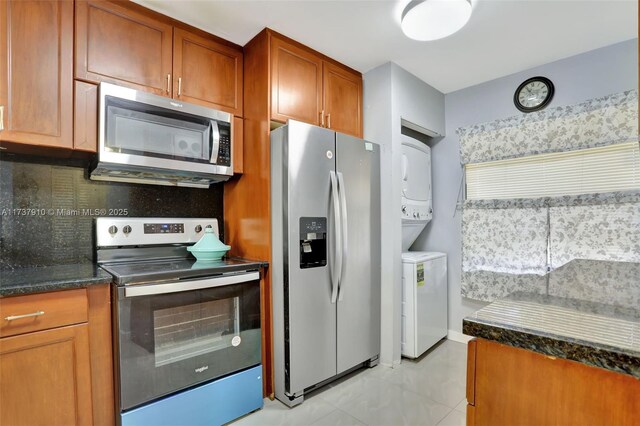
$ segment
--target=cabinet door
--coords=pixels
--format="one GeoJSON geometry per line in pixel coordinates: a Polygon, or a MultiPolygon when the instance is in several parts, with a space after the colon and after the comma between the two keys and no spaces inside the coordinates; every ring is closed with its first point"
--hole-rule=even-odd
{"type": "Polygon", "coordinates": [[[92,423],[91,370],[90,371],[88,328],[87,324],[82,324],[0,339],[0,425],[88,425],[92,423]]]}
{"type": "Polygon", "coordinates": [[[271,119],[277,121],[284,122],[288,119],[293,119],[317,125],[321,125],[322,91],[322,60],[313,53],[273,36],[271,42],[271,119]]]}
{"type": "Polygon", "coordinates": [[[362,136],[362,76],[351,72],[324,60],[323,67],[323,78],[324,82],[323,87],[323,99],[324,109],[326,116],[325,123],[327,127],[338,132],[350,134],[358,137],[362,136]]]}
{"type": "Polygon", "coordinates": [[[98,122],[98,87],[97,85],[80,81],[75,81],[74,90],[74,149],[89,152],[97,152],[98,122]]]}
{"type": "Polygon", "coordinates": [[[171,94],[172,50],[172,26],[141,13],[111,2],[79,0],[76,4],[76,38],[75,77],[94,82],[104,81],[167,96],[171,94]]]}
{"type": "Polygon", "coordinates": [[[242,117],[242,93],[243,71],[242,51],[220,43],[191,33],[175,27],[174,32],[174,84],[174,98],[226,111],[237,116],[242,117]]]}
{"type": "Polygon", "coordinates": [[[244,156],[244,132],[243,125],[244,127],[243,119],[239,117],[233,117],[232,139],[233,159],[233,174],[243,174],[244,156]]]}
{"type": "Polygon", "coordinates": [[[35,145],[72,148],[72,142],[73,44],[73,2],[69,0],[57,1],[33,1],[11,0],[0,2],[0,116],[2,120],[0,127],[0,140],[35,145]]]}

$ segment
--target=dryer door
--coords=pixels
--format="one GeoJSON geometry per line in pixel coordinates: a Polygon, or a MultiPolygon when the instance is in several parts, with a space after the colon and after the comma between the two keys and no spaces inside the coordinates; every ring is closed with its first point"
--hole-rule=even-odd
{"type": "Polygon", "coordinates": [[[410,141],[405,139],[402,143],[402,151],[403,155],[402,162],[402,186],[403,196],[409,201],[415,201],[426,202],[431,199],[431,154],[430,149],[427,145],[417,141],[410,141]]]}

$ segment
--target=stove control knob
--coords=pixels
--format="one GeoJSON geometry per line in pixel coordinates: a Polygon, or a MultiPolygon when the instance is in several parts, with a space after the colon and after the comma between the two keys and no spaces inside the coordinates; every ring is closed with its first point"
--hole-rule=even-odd
{"type": "Polygon", "coordinates": [[[200,225],[196,225],[195,230],[196,233],[200,233],[202,230],[202,226],[200,225]]]}
{"type": "Polygon", "coordinates": [[[418,214],[414,212],[413,215],[414,218],[417,218],[418,216],[418,214]]]}
{"type": "Polygon", "coordinates": [[[127,226],[124,226],[123,231],[125,235],[129,235],[127,234],[131,233],[132,229],[129,225],[125,225],[127,226]]]}
{"type": "Polygon", "coordinates": [[[403,205],[402,208],[402,213],[406,214],[407,213],[407,209],[406,205],[403,205]]]}
{"type": "Polygon", "coordinates": [[[113,225],[108,228],[108,232],[112,235],[116,234],[118,230],[118,228],[114,225],[113,225]]]}

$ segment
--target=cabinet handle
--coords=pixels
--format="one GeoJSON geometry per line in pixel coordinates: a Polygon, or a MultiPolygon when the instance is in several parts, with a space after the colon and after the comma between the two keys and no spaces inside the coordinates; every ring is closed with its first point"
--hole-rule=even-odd
{"type": "Polygon", "coordinates": [[[0,131],[4,130],[4,105],[0,106],[0,131]]]}
{"type": "Polygon", "coordinates": [[[321,126],[324,127],[325,127],[324,112],[324,111],[323,109],[320,113],[321,122],[321,126]]]}
{"type": "Polygon", "coordinates": [[[179,77],[178,80],[178,96],[181,96],[181,77],[179,77]]]}
{"type": "Polygon", "coordinates": [[[5,318],[6,321],[10,321],[20,319],[40,316],[45,314],[45,312],[43,311],[39,311],[28,314],[18,315],[14,315],[6,317],[5,318]]]}
{"type": "Polygon", "coordinates": [[[327,128],[331,128],[331,115],[329,112],[327,115],[327,128]]]}
{"type": "Polygon", "coordinates": [[[167,93],[170,93],[171,79],[171,74],[167,74],[167,87],[166,89],[167,93]]]}

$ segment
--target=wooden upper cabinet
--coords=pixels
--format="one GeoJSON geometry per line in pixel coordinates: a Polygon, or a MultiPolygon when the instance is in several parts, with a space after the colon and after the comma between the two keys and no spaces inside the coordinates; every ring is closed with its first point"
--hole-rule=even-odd
{"type": "Polygon", "coordinates": [[[317,125],[321,125],[322,99],[322,59],[312,52],[287,42],[272,35],[271,40],[271,119],[276,121],[285,122],[289,118],[317,125]]]}
{"type": "Polygon", "coordinates": [[[97,85],[76,80],[74,87],[74,150],[97,153],[98,137],[98,87],[97,85]]]}
{"type": "Polygon", "coordinates": [[[350,134],[355,136],[362,137],[362,95],[363,89],[361,76],[324,60],[323,67],[323,99],[324,111],[326,115],[325,123],[327,127],[338,132],[350,134]]]}
{"type": "Polygon", "coordinates": [[[243,57],[242,50],[233,48],[178,28],[174,28],[173,78],[174,98],[222,110],[240,117],[243,115],[242,91],[243,75],[243,57]]]}
{"type": "Polygon", "coordinates": [[[112,2],[79,0],[76,3],[76,29],[75,78],[97,82],[105,81],[166,96],[171,96],[172,48],[173,26],[155,19],[142,13],[112,2]]]}
{"type": "Polygon", "coordinates": [[[1,124],[0,141],[54,147],[71,147],[73,142],[73,118],[72,113],[73,97],[73,2],[69,0],[57,1],[36,1],[10,0],[0,2],[0,108],[1,124]]]}

